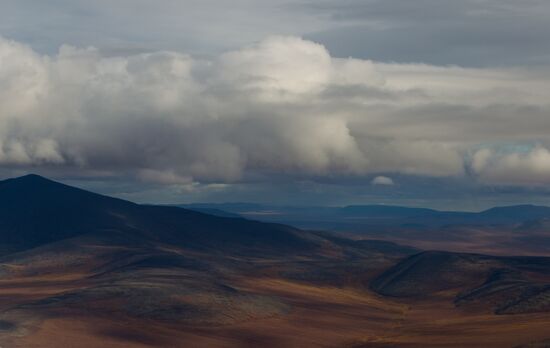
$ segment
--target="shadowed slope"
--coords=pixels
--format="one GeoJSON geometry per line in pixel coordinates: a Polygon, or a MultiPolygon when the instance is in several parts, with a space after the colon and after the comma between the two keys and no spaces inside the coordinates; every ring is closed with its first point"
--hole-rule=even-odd
{"type": "Polygon", "coordinates": [[[444,296],[455,296],[454,303],[460,306],[474,305],[478,309],[484,308],[494,311],[498,314],[507,314],[550,311],[550,258],[536,257],[496,257],[473,254],[463,254],[443,252],[424,252],[408,258],[393,266],[371,282],[371,288],[380,294],[387,296],[406,298],[426,298],[439,295],[444,296]]]}
{"type": "Polygon", "coordinates": [[[84,234],[111,231],[121,232],[133,237],[183,246],[202,250],[211,249],[226,252],[253,253],[281,253],[314,250],[318,247],[319,238],[315,236],[284,225],[264,223],[237,218],[218,217],[175,207],[145,206],[89,192],[58,183],[35,175],[30,175],[0,182],[0,244],[20,250],[84,234]]]}
{"type": "Polygon", "coordinates": [[[498,266],[494,259],[486,256],[469,254],[458,254],[443,252],[425,252],[407,258],[385,272],[371,283],[372,288],[382,295],[398,297],[407,297],[428,296],[435,293],[452,289],[465,288],[478,284],[480,279],[484,279],[488,270],[498,266]]]}
{"type": "Polygon", "coordinates": [[[135,211],[137,206],[129,202],[100,195],[57,183],[36,175],[28,175],[20,178],[4,180],[0,182],[0,243],[13,245],[19,248],[31,247],[66,238],[86,233],[99,231],[105,229],[128,229],[127,225],[117,212],[126,211],[135,211]]]}

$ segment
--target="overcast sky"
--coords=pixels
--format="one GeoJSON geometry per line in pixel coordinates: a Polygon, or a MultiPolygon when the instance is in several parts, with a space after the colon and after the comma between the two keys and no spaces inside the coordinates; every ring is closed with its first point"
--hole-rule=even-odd
{"type": "Polygon", "coordinates": [[[0,175],[5,177],[34,172],[91,189],[141,202],[244,201],[285,204],[398,204],[453,209],[480,209],[494,205],[522,203],[550,204],[550,16],[550,2],[543,0],[280,0],[190,1],[178,0],[3,0],[0,13],[0,175]]]}

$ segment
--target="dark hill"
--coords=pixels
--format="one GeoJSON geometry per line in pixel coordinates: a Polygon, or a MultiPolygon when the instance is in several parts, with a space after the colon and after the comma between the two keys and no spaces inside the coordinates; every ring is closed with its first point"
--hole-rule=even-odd
{"type": "Polygon", "coordinates": [[[102,229],[127,229],[126,225],[117,212],[128,211],[135,211],[137,206],[129,202],[99,195],[51,181],[36,175],[29,175],[19,178],[0,181],[0,243],[13,245],[19,248],[31,247],[102,229]]]}
{"type": "Polygon", "coordinates": [[[474,305],[475,308],[487,308],[498,314],[507,314],[550,311],[550,258],[538,257],[498,257],[474,254],[442,252],[424,252],[405,259],[379,276],[371,282],[371,288],[380,294],[387,296],[409,298],[426,298],[439,295],[444,296],[455,296],[454,301],[456,305],[463,306],[474,305]]]}
{"type": "Polygon", "coordinates": [[[372,288],[382,295],[397,297],[415,297],[428,296],[442,291],[472,287],[478,284],[480,279],[484,279],[489,269],[499,267],[497,262],[493,257],[471,254],[463,254],[443,252],[424,252],[419,254],[409,257],[388,270],[371,283],[372,288]]]}
{"type": "Polygon", "coordinates": [[[256,251],[278,253],[314,250],[318,247],[316,236],[284,225],[264,223],[237,218],[228,218],[210,215],[175,207],[146,206],[89,192],[52,181],[36,175],[29,175],[0,182],[0,244],[20,250],[84,234],[112,231],[122,232],[133,237],[202,250],[213,248],[218,251],[231,252],[252,252],[256,251]]]}

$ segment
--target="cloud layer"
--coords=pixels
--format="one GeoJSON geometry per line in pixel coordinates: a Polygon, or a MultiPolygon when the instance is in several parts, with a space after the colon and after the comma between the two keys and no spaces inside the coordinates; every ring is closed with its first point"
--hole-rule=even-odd
{"type": "Polygon", "coordinates": [[[550,184],[550,117],[550,72],[541,69],[481,69],[410,64],[379,63],[367,60],[334,58],[321,44],[291,36],[272,36],[252,45],[227,52],[209,59],[194,57],[184,53],[163,51],[125,56],[104,56],[97,49],[62,46],[56,55],[42,55],[22,43],[0,38],[0,164],[4,168],[29,170],[38,167],[54,172],[111,177],[130,176],[146,181],[168,184],[259,182],[283,178],[290,180],[330,178],[336,180],[392,173],[438,177],[468,177],[484,183],[529,185],[550,184]]]}
{"type": "Polygon", "coordinates": [[[299,6],[310,12],[326,16],[334,22],[324,29],[312,33],[307,36],[323,43],[340,56],[351,55],[385,61],[412,62],[421,62],[442,65],[455,64],[466,66],[486,67],[503,66],[548,65],[550,61],[550,38],[547,34],[550,30],[550,2],[543,0],[414,0],[310,0],[299,6]]]}

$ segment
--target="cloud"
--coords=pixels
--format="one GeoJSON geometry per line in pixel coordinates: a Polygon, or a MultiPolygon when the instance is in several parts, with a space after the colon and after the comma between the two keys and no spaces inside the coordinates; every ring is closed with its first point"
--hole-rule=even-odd
{"type": "Polygon", "coordinates": [[[40,53],[54,53],[61,44],[84,45],[92,45],[99,48],[109,56],[166,50],[180,50],[191,51],[195,54],[216,54],[232,47],[237,47],[276,33],[288,35],[318,30],[325,26],[325,21],[308,13],[288,8],[296,0],[235,0],[230,3],[220,0],[187,1],[175,0],[117,0],[116,2],[104,0],[89,1],[83,0],[57,0],[47,3],[40,0],[3,0],[0,15],[0,33],[20,41],[31,43],[40,53]]]}
{"type": "Polygon", "coordinates": [[[394,185],[394,181],[389,177],[383,176],[378,176],[372,179],[371,183],[373,185],[390,186],[394,185]]]}
{"type": "Polygon", "coordinates": [[[323,29],[316,32],[309,31],[307,37],[322,43],[338,56],[368,57],[382,61],[415,62],[442,65],[455,65],[484,67],[505,66],[548,65],[550,54],[550,39],[546,34],[550,29],[550,6],[547,1],[535,0],[527,0],[520,2],[508,0],[418,0],[414,1],[402,0],[315,0],[295,5],[305,11],[332,20],[332,24],[327,24],[323,29]]]}
{"type": "Polygon", "coordinates": [[[42,55],[22,43],[0,37],[0,165],[5,170],[29,171],[38,169],[75,176],[132,177],[138,180],[166,185],[178,185],[313,180],[341,181],[384,173],[432,177],[480,177],[487,182],[507,180],[521,184],[545,177],[544,160],[542,151],[550,146],[545,140],[549,129],[547,92],[550,88],[550,74],[543,69],[481,69],[410,64],[391,64],[352,58],[335,58],[320,44],[299,37],[272,36],[251,45],[229,51],[212,58],[196,57],[187,53],[164,51],[117,56],[105,55],[96,48],[79,48],[64,44],[55,55],[42,55]],[[532,154],[510,154],[498,147],[508,142],[519,144],[541,143],[532,154]],[[488,163],[496,163],[499,171],[516,174],[496,174],[488,163]],[[481,148],[489,148],[496,153],[475,153],[481,148]]]}
{"type": "Polygon", "coordinates": [[[488,149],[481,149],[474,154],[472,163],[472,167],[476,174],[485,182],[509,185],[546,185],[550,183],[550,151],[546,148],[542,146],[537,146],[527,151],[515,151],[503,153],[499,153],[494,150],[488,149]]]}
{"type": "Polygon", "coordinates": [[[192,179],[187,177],[183,177],[171,171],[159,171],[148,169],[143,169],[138,174],[138,178],[146,182],[151,182],[166,185],[185,185],[192,184],[192,179]]]}
{"type": "Polygon", "coordinates": [[[295,37],[282,37],[274,36],[266,39],[253,46],[231,52],[226,53],[221,56],[221,72],[226,80],[231,83],[236,83],[236,88],[241,88],[245,91],[250,90],[269,94],[265,97],[280,96],[284,97],[319,92],[329,83],[332,66],[331,58],[327,50],[321,45],[295,37]]]}
{"type": "Polygon", "coordinates": [[[3,0],[0,15],[0,33],[15,39],[32,44],[38,52],[52,54],[62,44],[93,45],[109,56],[164,50],[182,50],[199,55],[213,55],[248,44],[273,34],[303,36],[323,44],[337,57],[351,57],[388,62],[417,62],[440,65],[483,66],[527,66],[535,64],[547,65],[550,54],[550,4],[543,0],[341,0],[234,0],[230,2],[219,0],[190,1],[170,0],[153,1],[149,0],[119,0],[115,1],[59,0],[52,1],[30,0],[3,0]]]}

